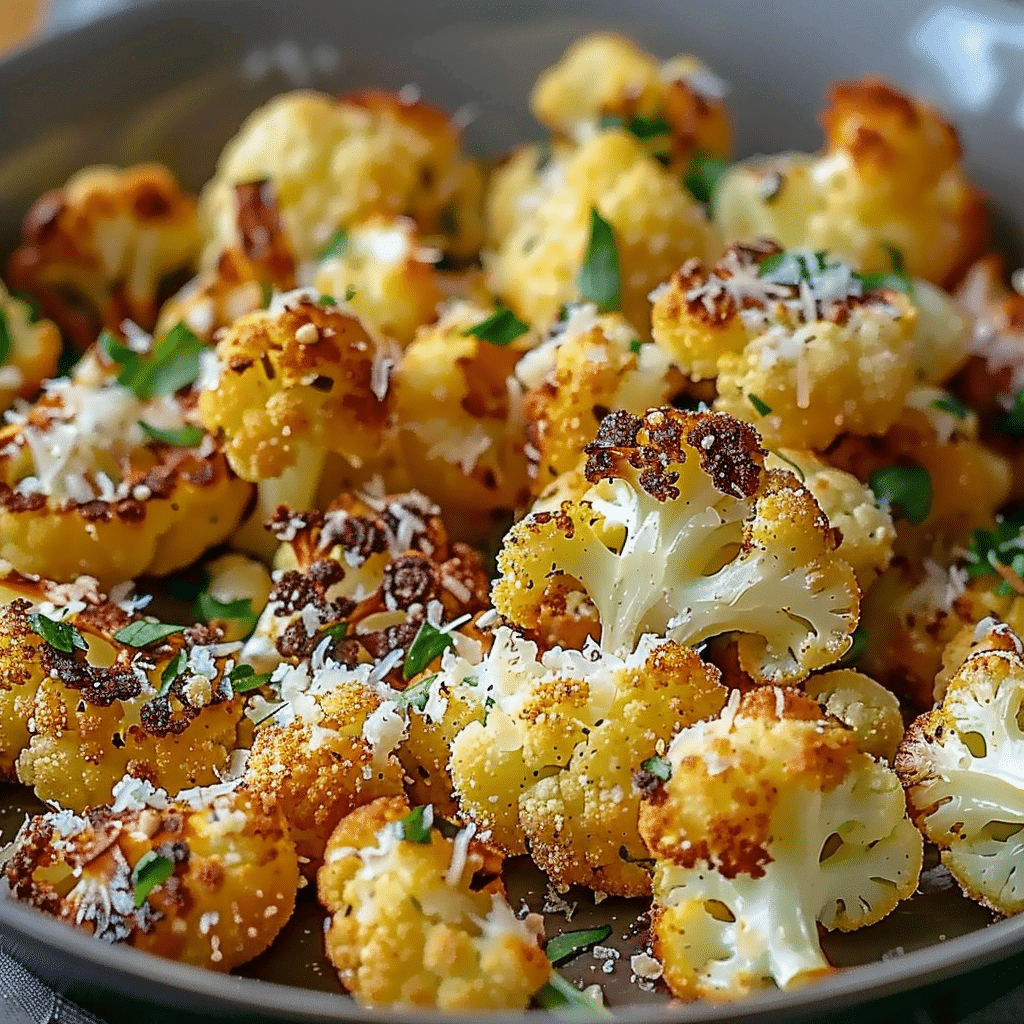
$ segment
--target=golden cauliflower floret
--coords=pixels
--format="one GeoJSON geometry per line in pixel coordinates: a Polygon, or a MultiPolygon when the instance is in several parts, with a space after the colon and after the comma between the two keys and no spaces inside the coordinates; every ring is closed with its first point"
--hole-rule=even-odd
{"type": "Polygon", "coordinates": [[[219,379],[200,391],[197,414],[205,429],[224,438],[224,450],[233,469],[244,479],[253,481],[280,476],[293,466],[321,462],[332,450],[357,464],[376,455],[381,445],[382,433],[391,405],[389,351],[369,334],[359,319],[341,308],[321,304],[306,295],[281,297],[271,308],[239,319],[218,343],[219,379]]]}
{"type": "Polygon", "coordinates": [[[516,148],[490,172],[487,182],[484,207],[486,247],[494,249],[511,233],[522,218],[533,214],[543,196],[562,172],[566,159],[576,149],[572,144],[553,139],[548,142],[524,145],[516,148]]]}
{"type": "Polygon", "coordinates": [[[473,838],[473,828],[463,829],[450,839],[436,827],[430,805],[411,811],[403,797],[377,800],[343,819],[331,839],[318,880],[320,900],[332,914],[325,938],[327,953],[343,984],[361,1006],[427,1007],[445,1011],[522,1010],[551,975],[551,966],[527,925],[516,918],[505,898],[494,857],[473,838]]]}
{"type": "Polygon", "coordinates": [[[866,434],[883,432],[898,416],[914,380],[914,329],[917,313],[909,298],[897,290],[879,288],[838,259],[810,251],[783,253],[772,242],[733,245],[709,271],[697,259],[684,264],[656,294],[652,317],[654,338],[685,372],[698,379],[717,378],[716,408],[754,423],[768,445],[823,449],[843,431],[866,434]]]}
{"type": "Polygon", "coordinates": [[[667,408],[650,410],[641,418],[620,411],[606,416],[588,451],[586,474],[592,486],[579,501],[565,501],[556,513],[532,513],[511,528],[497,559],[501,576],[491,592],[495,608],[517,627],[531,629],[540,622],[552,588],[575,580],[599,610],[602,649],[613,652],[630,651],[644,632],[653,632],[690,645],[732,630],[740,633],[739,650],[743,668],[761,682],[796,681],[839,658],[849,646],[858,613],[859,591],[852,568],[833,554],[836,537],[810,493],[792,474],[763,468],[765,453],[753,428],[723,413],[686,413],[667,408]]]}
{"type": "Polygon", "coordinates": [[[411,485],[441,505],[452,532],[472,540],[486,539],[507,513],[523,504],[528,493],[525,438],[522,420],[522,388],[513,373],[528,339],[525,333],[508,345],[496,344],[470,333],[493,317],[494,311],[471,303],[457,302],[448,306],[437,323],[420,329],[397,367],[395,382],[395,408],[400,448],[411,485]]]}
{"type": "Polygon", "coordinates": [[[37,395],[44,380],[55,376],[61,349],[61,339],[57,327],[48,319],[33,320],[30,305],[9,292],[0,281],[0,377],[0,411],[9,408],[16,398],[31,400],[37,395]]]}
{"type": "Polygon", "coordinates": [[[144,574],[163,575],[193,563],[204,551],[226,540],[240,521],[253,489],[233,474],[222,452],[208,439],[175,439],[187,426],[188,404],[173,395],[142,399],[134,391],[112,380],[81,375],[50,381],[36,404],[8,414],[9,423],[0,432],[0,556],[20,571],[64,582],[88,573],[106,588],[144,574]]]}
{"type": "Polygon", "coordinates": [[[538,494],[556,478],[579,468],[585,460],[583,449],[596,434],[601,419],[614,409],[638,414],[652,407],[666,404],[684,388],[684,378],[657,346],[641,344],[632,326],[619,314],[598,315],[595,307],[590,303],[570,309],[564,323],[556,328],[548,340],[522,358],[516,367],[516,376],[526,389],[525,412],[531,490],[538,494]]]}
{"type": "Polygon", "coordinates": [[[675,169],[686,169],[695,151],[727,158],[731,149],[731,124],[723,101],[729,88],[697,58],[682,54],[661,63],[625,37],[609,33],[594,33],[574,42],[556,64],[541,74],[531,93],[531,109],[540,122],[555,134],[583,143],[608,123],[623,123],[675,169]]]}
{"type": "Polygon", "coordinates": [[[105,941],[121,943],[177,961],[227,973],[267,949],[292,914],[299,880],[295,850],[278,815],[264,813],[246,791],[196,790],[172,800],[163,791],[136,780],[124,780],[113,803],[95,807],[79,815],[66,810],[52,811],[29,820],[19,834],[5,869],[14,896],[105,941]]]}
{"type": "Polygon", "coordinates": [[[30,294],[80,350],[92,343],[103,326],[116,332],[127,317],[146,330],[155,325],[159,289],[164,280],[191,268],[198,254],[200,241],[194,200],[182,192],[172,174],[160,164],[141,164],[122,170],[107,166],[88,167],[74,174],[63,187],[41,196],[27,213],[22,226],[22,243],[9,260],[7,279],[12,288],[30,294]]]}
{"type": "Polygon", "coordinates": [[[864,674],[851,669],[838,669],[810,676],[803,684],[804,693],[822,705],[825,711],[851,729],[860,749],[869,755],[892,764],[904,731],[903,719],[899,702],[894,694],[864,674]]]}
{"type": "Polygon", "coordinates": [[[704,664],[692,649],[647,635],[634,653],[623,657],[600,653],[593,644],[581,652],[555,650],[541,656],[536,645],[501,626],[495,633],[493,648],[477,665],[447,656],[441,667],[451,686],[461,675],[465,699],[484,706],[484,717],[468,724],[452,741],[450,771],[461,815],[477,823],[495,846],[510,856],[527,852],[559,888],[575,883],[603,892],[632,897],[649,893],[650,877],[641,863],[647,854],[636,827],[644,764],[683,726],[718,713],[727,693],[718,681],[718,670],[704,664]]]}
{"type": "Polygon", "coordinates": [[[818,925],[847,932],[879,921],[915,891],[922,864],[923,843],[907,814],[898,777],[858,748],[856,736],[798,691],[764,686],[741,697],[735,691],[722,717],[682,729],[666,753],[658,784],[640,805],[640,830],[655,860],[653,925],[654,953],[664,966],[664,978],[677,998],[735,999],[764,987],[791,988],[832,971],[818,942],[818,925]]]}
{"type": "Polygon", "coordinates": [[[990,621],[978,625],[977,645],[953,677],[939,706],[912,722],[897,755],[896,768],[906,788],[910,811],[926,838],[941,848],[943,862],[968,896],[1006,916],[1024,911],[1024,878],[1020,869],[1024,852],[1024,727],[1024,646],[1010,627],[990,621]]]}
{"type": "MultiPolygon", "coordinates": [[[[125,774],[150,781],[173,794],[191,786],[213,784],[227,767],[236,742],[243,703],[232,687],[233,659],[206,627],[194,627],[138,649],[130,645],[131,635],[120,633],[133,622],[118,606],[108,603],[74,616],[72,624],[82,642],[65,642],[62,649],[48,641],[34,648],[35,660],[24,667],[41,675],[29,724],[30,740],[16,761],[18,779],[33,788],[39,798],[77,811],[109,801],[112,786],[125,774]]],[[[38,632],[25,605],[9,605],[7,616],[15,615],[23,634],[38,632]]]]}
{"type": "Polygon", "coordinates": [[[31,736],[29,727],[37,690],[44,676],[39,649],[43,642],[42,638],[28,627],[25,615],[29,602],[15,600],[0,607],[0,779],[11,781],[16,779],[15,762],[22,751],[28,746],[31,736]]]}
{"type": "Polygon", "coordinates": [[[295,91],[278,96],[251,114],[222,152],[214,178],[204,189],[199,208],[207,246],[203,262],[212,263],[223,249],[235,244],[238,232],[235,187],[248,182],[266,182],[275,192],[287,242],[298,263],[314,260],[338,229],[346,229],[374,215],[412,217],[424,237],[457,258],[471,258],[480,246],[482,233],[479,205],[482,191],[481,171],[461,152],[459,129],[444,112],[426,103],[379,91],[353,93],[337,98],[310,91],[295,91]]]}
{"type": "Polygon", "coordinates": [[[589,249],[595,214],[609,224],[617,252],[619,308],[637,331],[647,337],[650,320],[649,292],[689,257],[714,258],[720,247],[701,207],[676,176],[646,154],[640,141],[623,130],[604,131],[574,150],[539,178],[538,195],[529,199],[530,210],[521,215],[515,227],[485,258],[489,286],[525,320],[544,330],[554,322],[562,305],[584,298],[578,280],[589,249]]]}
{"type": "Polygon", "coordinates": [[[843,255],[866,271],[889,271],[893,247],[902,254],[907,272],[941,285],[953,285],[983,249],[987,228],[986,202],[964,174],[961,150],[955,130],[931,106],[905,96],[877,79],[866,78],[858,82],[833,84],[829,106],[822,116],[827,138],[826,148],[818,155],[791,154],[745,162],[725,174],[716,196],[715,222],[728,240],[748,241],[767,233],[785,246],[827,250],[843,255]]]}
{"type": "Polygon", "coordinates": [[[851,474],[831,466],[819,456],[810,451],[782,448],[768,453],[766,467],[793,471],[812,494],[834,530],[839,532],[838,555],[850,564],[856,574],[861,591],[866,592],[879,574],[885,570],[891,561],[896,533],[890,512],[881,506],[871,489],[851,474]]]}
{"type": "Polygon", "coordinates": [[[353,809],[378,797],[403,793],[403,769],[393,752],[405,732],[405,722],[396,705],[393,693],[376,678],[372,664],[350,669],[328,658],[316,656],[312,660],[278,670],[271,680],[275,698],[268,702],[257,697],[251,716],[257,724],[243,781],[268,812],[275,808],[281,812],[300,855],[315,871],[330,836],[338,822],[353,809]]]}

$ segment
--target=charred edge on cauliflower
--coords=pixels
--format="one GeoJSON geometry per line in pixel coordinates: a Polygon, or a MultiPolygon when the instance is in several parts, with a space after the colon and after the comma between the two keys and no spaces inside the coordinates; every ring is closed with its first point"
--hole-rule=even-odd
{"type": "Polygon", "coordinates": [[[271,281],[284,291],[294,286],[296,269],[294,257],[287,242],[273,185],[269,178],[235,185],[238,228],[243,252],[258,268],[266,271],[271,281]]]}

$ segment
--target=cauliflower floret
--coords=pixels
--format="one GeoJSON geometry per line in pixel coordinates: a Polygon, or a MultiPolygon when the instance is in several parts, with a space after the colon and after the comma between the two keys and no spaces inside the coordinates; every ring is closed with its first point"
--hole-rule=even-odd
{"type": "Polygon", "coordinates": [[[943,862],[968,896],[1006,916],[1024,911],[1024,725],[1024,645],[1006,625],[994,623],[952,679],[939,706],[912,722],[896,757],[896,768],[903,782],[912,815],[926,837],[941,848],[943,862]]]}
{"type": "Polygon", "coordinates": [[[551,976],[551,966],[526,922],[518,921],[508,904],[497,872],[501,865],[475,840],[472,825],[449,839],[430,823],[434,820],[430,806],[411,812],[404,798],[384,798],[357,810],[341,822],[331,838],[318,881],[320,900],[332,914],[325,940],[327,953],[343,984],[362,1006],[427,1007],[445,1011],[522,1010],[551,976]]]}
{"type": "Polygon", "coordinates": [[[252,495],[251,485],[235,477],[219,449],[209,438],[177,440],[173,437],[187,427],[188,402],[173,395],[143,399],[128,387],[106,377],[93,363],[69,378],[50,380],[37,404],[7,413],[9,423],[0,433],[0,556],[20,571],[66,582],[84,573],[96,577],[105,588],[144,574],[163,575],[194,562],[204,551],[226,540],[239,522],[252,495]]]}
{"type": "Polygon", "coordinates": [[[696,151],[727,158],[731,149],[731,128],[724,102],[729,87],[694,56],[680,55],[661,63],[624,37],[609,33],[595,33],[575,41],[556,64],[540,75],[531,94],[531,109],[538,120],[554,133],[583,144],[609,123],[621,122],[675,170],[685,170],[696,151]]]}
{"type": "Polygon", "coordinates": [[[277,477],[299,465],[315,480],[329,451],[338,452],[356,465],[375,456],[382,444],[382,432],[391,406],[390,371],[394,361],[385,345],[375,340],[354,316],[337,307],[323,305],[304,294],[279,297],[269,309],[238,319],[216,346],[220,379],[208,382],[199,397],[198,416],[207,431],[223,436],[227,458],[241,478],[253,481],[277,477]]]}
{"type": "Polygon", "coordinates": [[[469,723],[451,742],[450,770],[460,812],[489,834],[489,841],[510,856],[528,852],[557,885],[581,884],[599,891],[632,897],[649,893],[650,875],[640,863],[647,855],[636,829],[640,792],[633,782],[646,759],[663,747],[680,727],[718,713],[727,695],[714,668],[704,664],[691,648],[647,635],[634,653],[623,657],[602,653],[592,643],[582,652],[553,650],[540,657],[537,646],[502,627],[495,632],[493,647],[478,665],[446,654],[441,671],[453,689],[461,677],[465,700],[484,705],[484,718],[469,723]]]}
{"type": "Polygon", "coordinates": [[[665,756],[669,778],[641,802],[640,830],[655,860],[653,925],[654,953],[664,966],[664,978],[677,998],[731,999],[767,986],[792,987],[832,971],[818,942],[817,926],[848,931],[880,921],[915,890],[922,865],[923,843],[907,814],[897,775],[857,749],[856,735],[822,713],[820,706],[795,690],[764,687],[734,698],[720,718],[681,730],[665,756]]]}
{"type": "Polygon", "coordinates": [[[470,540],[488,539],[507,514],[524,503],[528,493],[521,386],[513,374],[517,361],[532,338],[525,334],[509,345],[500,345],[468,333],[491,318],[494,311],[473,303],[457,302],[449,304],[436,324],[421,328],[397,368],[395,410],[403,459],[411,485],[439,503],[453,532],[470,540]]]}
{"type": "Polygon", "coordinates": [[[203,263],[213,264],[223,249],[234,246],[237,235],[235,188],[242,183],[266,181],[276,194],[287,242],[298,263],[314,260],[335,233],[377,214],[388,217],[407,215],[413,219],[426,239],[457,258],[471,258],[480,247],[482,230],[479,208],[482,189],[481,172],[461,153],[458,127],[440,110],[421,101],[378,91],[354,92],[338,99],[311,91],[295,91],[278,96],[252,114],[222,152],[214,178],[205,188],[199,206],[207,246],[203,263]]]}
{"type": "Polygon", "coordinates": [[[809,677],[802,686],[807,695],[819,702],[828,714],[847,725],[852,731],[860,749],[869,755],[892,764],[904,731],[903,720],[899,702],[895,695],[866,675],[851,669],[838,669],[809,677]]]}
{"type": "Polygon", "coordinates": [[[653,632],[690,645],[727,631],[739,631],[742,668],[761,682],[796,681],[839,658],[849,646],[858,615],[859,592],[852,568],[833,555],[835,536],[810,493],[792,474],[764,469],[764,452],[752,427],[721,413],[686,413],[671,409],[653,409],[640,418],[619,411],[604,418],[595,441],[588,448],[587,478],[594,484],[581,501],[563,503],[558,513],[533,513],[512,528],[497,559],[501,577],[491,592],[495,608],[517,627],[533,628],[546,602],[545,586],[562,577],[578,580],[600,612],[602,649],[614,652],[632,649],[643,632],[653,632]]]}
{"type": "Polygon", "coordinates": [[[650,321],[649,292],[689,257],[713,258],[721,248],[698,203],[685,189],[678,178],[645,153],[642,143],[622,129],[602,132],[560,160],[556,156],[540,178],[538,196],[520,200],[530,210],[519,217],[514,228],[493,251],[484,254],[489,284],[522,318],[544,330],[554,322],[562,305],[580,299],[578,277],[587,253],[595,211],[611,227],[617,252],[620,309],[636,330],[647,337],[650,321]]]}
{"type": "Polygon", "coordinates": [[[95,807],[78,816],[67,810],[52,811],[29,820],[19,834],[4,870],[14,896],[105,941],[122,943],[174,960],[225,972],[254,958],[269,946],[292,914],[298,885],[297,857],[278,814],[264,814],[246,791],[196,790],[170,800],[165,792],[132,779],[119,786],[113,803],[95,807]]]}
{"type": "Polygon", "coordinates": [[[716,408],[755,423],[767,444],[823,450],[843,431],[867,434],[884,431],[898,416],[914,380],[914,306],[902,292],[872,288],[844,262],[808,251],[783,253],[770,241],[732,246],[709,272],[697,259],[684,264],[656,296],[652,317],[654,338],[684,371],[697,379],[717,377],[716,408]]]}
{"type": "Polygon", "coordinates": [[[610,411],[619,408],[637,415],[652,407],[667,404],[685,386],[684,378],[658,346],[641,344],[630,324],[619,314],[598,315],[595,307],[590,303],[572,308],[546,342],[523,357],[515,368],[516,378],[524,385],[527,450],[532,491],[540,492],[559,475],[578,469],[585,460],[583,449],[597,431],[601,419],[610,411]]]}
{"type": "Polygon", "coordinates": [[[33,296],[45,312],[81,350],[93,342],[102,326],[117,332],[126,317],[146,329],[153,328],[157,313],[157,298],[162,281],[193,266],[200,244],[194,200],[182,192],[172,174],[160,164],[142,164],[122,170],[107,166],[88,167],[73,175],[62,188],[42,195],[23,219],[22,243],[9,260],[7,280],[14,289],[33,296]]]}
{"type": "Polygon", "coordinates": [[[7,410],[18,397],[31,400],[38,394],[43,381],[55,375],[61,350],[61,335],[52,321],[46,319],[32,320],[30,304],[9,293],[0,281],[0,353],[2,357],[0,368],[0,411],[7,410]]]}
{"type": "Polygon", "coordinates": [[[987,229],[986,201],[965,177],[957,133],[934,109],[921,101],[909,99],[880,80],[867,78],[858,82],[834,84],[830,91],[831,106],[822,114],[828,144],[820,155],[787,154],[767,159],[755,158],[728,171],[719,184],[714,220],[728,241],[748,241],[766,234],[786,246],[829,250],[845,256],[866,271],[889,271],[893,247],[902,252],[907,272],[941,285],[954,284],[983,248],[987,229]]]}
{"type": "Polygon", "coordinates": [[[831,466],[815,453],[809,451],[783,448],[769,453],[765,464],[770,469],[792,470],[806,486],[821,508],[833,529],[839,531],[838,555],[850,564],[856,574],[861,591],[866,592],[879,574],[887,568],[891,560],[896,533],[890,512],[881,506],[871,490],[853,475],[831,466]]]}

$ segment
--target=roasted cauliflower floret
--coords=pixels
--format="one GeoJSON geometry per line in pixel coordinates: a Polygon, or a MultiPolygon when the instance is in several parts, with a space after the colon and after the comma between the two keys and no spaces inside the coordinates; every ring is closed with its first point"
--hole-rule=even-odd
{"type": "Polygon", "coordinates": [[[377,454],[391,403],[389,391],[391,361],[387,347],[375,340],[352,314],[302,294],[280,297],[269,309],[238,319],[216,347],[220,378],[201,390],[197,411],[201,423],[213,434],[223,437],[227,458],[241,478],[254,481],[278,477],[297,465],[317,476],[328,452],[338,452],[356,465],[377,454]]]}
{"type": "Polygon", "coordinates": [[[986,201],[965,176],[957,133],[931,106],[901,94],[877,79],[867,78],[857,82],[832,85],[829,106],[822,116],[827,138],[826,148],[818,155],[785,154],[782,158],[755,159],[733,167],[719,183],[714,219],[727,240],[748,241],[766,234],[785,246],[827,250],[845,256],[866,271],[889,271],[893,247],[901,251],[907,272],[944,286],[954,284],[983,249],[987,228],[986,201]]]}
{"type": "Polygon", "coordinates": [[[31,400],[38,394],[43,381],[56,375],[57,365],[61,350],[60,334],[53,322],[47,319],[33,320],[30,305],[9,292],[0,281],[0,392],[0,410],[8,409],[16,398],[31,400]]]}
{"type": "Polygon", "coordinates": [[[636,829],[640,790],[633,784],[645,760],[666,744],[680,727],[718,713],[727,695],[715,669],[704,664],[690,648],[647,635],[635,652],[622,658],[601,652],[592,644],[582,652],[554,650],[540,657],[537,646],[502,627],[496,633],[492,650],[475,666],[447,655],[441,669],[450,684],[462,675],[465,700],[484,705],[484,717],[468,724],[452,741],[450,770],[461,815],[475,821],[493,844],[510,856],[528,852],[558,887],[576,883],[604,892],[633,896],[649,893],[650,876],[640,863],[647,855],[636,829]]]}
{"type": "Polygon", "coordinates": [[[764,469],[764,452],[752,427],[721,413],[689,413],[655,408],[641,418],[620,411],[604,418],[595,441],[588,445],[587,477],[593,485],[579,502],[565,502],[557,513],[533,513],[512,528],[498,557],[499,578],[491,594],[496,609],[517,627],[531,628],[538,623],[549,586],[563,576],[579,582],[599,611],[604,651],[631,650],[642,633],[653,632],[690,645],[728,631],[739,631],[742,668],[761,682],[796,681],[839,658],[847,650],[858,615],[859,592],[852,568],[833,554],[835,536],[810,493],[792,474],[764,469]]]}
{"type": "Polygon", "coordinates": [[[731,128],[724,101],[729,88],[697,58],[683,54],[661,63],[624,37],[608,33],[595,33],[574,42],[557,63],[541,74],[531,93],[531,109],[538,120],[554,133],[582,144],[610,123],[621,123],[650,145],[650,151],[675,169],[686,169],[695,151],[728,158],[731,148],[731,128]]]}
{"type": "Polygon", "coordinates": [[[66,810],[47,812],[28,821],[18,836],[5,870],[13,895],[108,942],[117,942],[175,960],[226,973],[266,950],[290,917],[298,885],[297,856],[278,815],[264,813],[245,790],[223,792],[225,787],[183,793],[173,801],[163,791],[129,778],[119,787],[113,803],[95,807],[79,815],[66,810]]]}
{"type": "Polygon", "coordinates": [[[551,965],[527,925],[515,918],[496,875],[500,862],[475,840],[472,825],[449,838],[434,826],[430,805],[411,811],[404,798],[384,798],[357,810],[340,823],[330,841],[318,879],[319,899],[332,914],[325,938],[327,954],[343,983],[361,1006],[427,1007],[445,1011],[522,1010],[551,975],[551,965]]]}
{"type": "Polygon", "coordinates": [[[968,896],[1006,916],[1024,911],[1024,726],[1024,645],[1006,625],[986,623],[989,630],[952,679],[940,704],[911,724],[897,754],[896,767],[906,789],[911,814],[926,837],[941,848],[943,862],[968,896]]]}
{"type": "Polygon", "coordinates": [[[665,755],[667,780],[643,798],[639,829],[655,859],[653,929],[655,954],[664,966],[664,978],[677,998],[733,999],[763,987],[789,988],[832,971],[818,943],[817,927],[850,931],[881,920],[915,890],[922,865],[923,841],[908,818],[898,776],[858,749],[855,734],[821,712],[820,706],[795,690],[763,687],[732,699],[720,718],[681,730],[665,755]]]}
{"type": "Polygon", "coordinates": [[[31,295],[80,350],[94,341],[102,326],[117,331],[126,317],[146,330],[155,326],[160,288],[164,280],[193,267],[200,245],[194,200],[182,192],[172,174],[160,164],[142,164],[122,170],[107,166],[88,167],[74,174],[62,188],[42,195],[30,209],[23,222],[22,243],[9,260],[7,279],[12,288],[31,295]]]}
{"type": "Polygon", "coordinates": [[[377,91],[353,92],[338,99],[311,91],[295,91],[278,96],[251,114],[222,152],[214,178],[204,189],[199,208],[207,247],[203,262],[211,263],[237,239],[235,186],[254,181],[266,181],[276,194],[287,241],[298,263],[314,260],[339,229],[346,229],[374,215],[412,217],[425,239],[458,258],[472,257],[480,246],[482,231],[479,206],[483,183],[479,169],[461,153],[458,127],[440,110],[417,99],[377,91]]]}
{"type": "MultiPolygon", "coordinates": [[[[569,154],[538,178],[538,195],[520,199],[526,210],[512,231],[485,258],[489,285],[520,317],[543,330],[554,322],[562,305],[583,298],[578,278],[590,250],[595,214],[610,226],[618,262],[618,297],[614,304],[609,296],[607,308],[619,308],[641,335],[648,335],[650,320],[649,292],[689,257],[714,258],[720,248],[714,232],[707,223],[701,206],[682,185],[679,178],[646,154],[641,142],[623,130],[604,131],[569,154]]],[[[606,245],[601,241],[598,256],[607,260],[606,245]]]]}
{"type": "Polygon", "coordinates": [[[864,674],[851,669],[838,669],[810,676],[803,684],[804,692],[819,703],[828,713],[851,729],[860,749],[869,755],[892,764],[904,731],[903,719],[899,702],[894,694],[864,674]]]}
{"type": "Polygon", "coordinates": [[[884,431],[898,416],[914,380],[914,328],[917,312],[907,296],[896,290],[872,288],[846,264],[817,251],[781,253],[772,242],[733,245],[709,272],[697,259],[684,264],[656,294],[652,317],[654,338],[685,372],[697,379],[716,378],[718,393],[715,407],[755,424],[768,445],[825,449],[843,430],[866,435],[884,431]]]}

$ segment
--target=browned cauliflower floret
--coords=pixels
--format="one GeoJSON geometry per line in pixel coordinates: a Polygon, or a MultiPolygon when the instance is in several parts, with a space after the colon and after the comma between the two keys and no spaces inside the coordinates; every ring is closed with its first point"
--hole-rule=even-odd
{"type": "Polygon", "coordinates": [[[479,169],[461,153],[458,127],[440,110],[418,99],[374,90],[348,94],[339,99],[311,91],[295,91],[278,96],[252,114],[222,152],[215,175],[202,194],[200,213],[207,245],[204,262],[211,265],[224,249],[235,245],[238,233],[235,188],[249,182],[266,182],[276,195],[287,243],[299,264],[316,258],[336,233],[374,215],[412,217],[424,238],[457,258],[473,257],[481,243],[482,229],[479,207],[483,184],[479,169]]]}
{"type": "Polygon", "coordinates": [[[804,691],[815,700],[832,716],[851,729],[860,749],[871,756],[891,764],[904,732],[903,720],[899,701],[893,693],[864,674],[851,669],[838,669],[810,676],[803,684],[804,691]]]}
{"type": "Polygon", "coordinates": [[[263,813],[245,790],[223,792],[227,787],[191,791],[171,800],[163,791],[136,780],[124,780],[111,804],[95,807],[79,815],[66,810],[52,811],[29,820],[19,834],[4,870],[14,896],[105,941],[122,943],[175,960],[226,973],[266,950],[292,914],[298,884],[297,855],[278,815],[263,813]]]}
{"type": "Polygon", "coordinates": [[[795,681],[839,658],[847,650],[858,616],[859,591],[852,568],[833,554],[836,538],[809,491],[791,473],[764,469],[764,453],[754,428],[722,413],[686,413],[671,409],[653,409],[641,418],[619,411],[604,418],[595,441],[588,445],[587,478],[594,484],[579,501],[565,502],[557,513],[532,513],[512,528],[497,559],[501,577],[491,592],[495,608],[517,627],[533,628],[540,620],[550,587],[562,577],[579,582],[599,611],[602,648],[613,653],[632,649],[643,632],[653,632],[690,645],[725,632],[738,631],[742,667],[761,682],[795,681]]]}
{"type": "Polygon", "coordinates": [[[199,239],[194,201],[182,192],[170,171],[158,164],[142,164],[122,170],[106,166],[89,167],[76,173],[62,188],[41,196],[27,213],[23,226],[23,242],[8,262],[8,282],[14,289],[32,295],[47,314],[82,350],[94,341],[101,327],[118,330],[126,318],[149,330],[155,324],[159,289],[165,279],[190,268],[198,255],[199,239]]]}
{"type": "Polygon", "coordinates": [[[755,424],[768,445],[824,449],[843,431],[866,434],[882,432],[897,418],[914,380],[914,328],[917,312],[908,297],[895,289],[880,289],[839,260],[816,251],[781,252],[773,242],[733,245],[710,271],[696,259],[685,264],[655,296],[652,327],[655,341],[689,374],[697,379],[716,378],[718,393],[715,407],[755,424]]]}
{"type": "Polygon", "coordinates": [[[16,398],[31,400],[38,394],[43,381],[56,375],[57,365],[61,350],[61,335],[52,321],[45,319],[33,321],[30,304],[9,293],[0,281],[0,410],[8,409],[16,398]]]}
{"type": "Polygon", "coordinates": [[[556,64],[542,73],[532,90],[531,107],[535,116],[553,133],[583,143],[610,123],[619,123],[632,131],[672,168],[685,170],[696,152],[727,158],[731,149],[731,128],[724,101],[729,88],[697,58],[682,54],[661,63],[624,37],[608,33],[595,33],[575,41],[556,64]]]}
{"type": "Polygon", "coordinates": [[[550,165],[538,179],[534,195],[522,195],[518,201],[523,210],[512,230],[484,257],[490,286],[523,319],[544,330],[554,322],[561,306],[587,296],[580,287],[580,274],[588,255],[608,261],[611,245],[602,237],[591,245],[597,216],[609,226],[617,258],[618,279],[614,301],[609,287],[606,308],[619,308],[637,331],[647,337],[650,321],[649,292],[690,257],[714,258],[721,249],[701,207],[676,176],[646,154],[642,143],[624,130],[604,131],[561,158],[554,154],[550,165]]]}
{"type": "Polygon", "coordinates": [[[965,176],[957,134],[935,109],[920,101],[907,98],[882,81],[867,78],[858,82],[834,84],[830,91],[831,106],[822,115],[828,141],[824,151],[813,157],[790,153],[783,158],[756,158],[727,171],[716,192],[715,221],[727,240],[748,241],[766,234],[788,247],[822,249],[844,255],[866,271],[889,271],[893,247],[902,253],[907,272],[944,286],[954,284],[983,249],[987,228],[986,201],[965,176]]]}
{"type": "Polygon", "coordinates": [[[910,811],[925,837],[942,849],[942,860],[968,896],[1007,916],[1024,911],[1024,718],[1024,645],[1009,627],[989,619],[980,623],[975,634],[976,645],[952,679],[939,706],[912,722],[897,755],[896,768],[906,788],[910,811]]]}
{"type": "Polygon", "coordinates": [[[736,692],[720,718],[681,730],[665,756],[659,783],[641,803],[640,830],[655,860],[653,926],[654,952],[664,966],[664,978],[677,998],[733,999],[765,987],[793,987],[832,971],[819,946],[818,925],[847,932],[880,921],[915,890],[922,865],[922,840],[908,817],[897,775],[858,749],[855,734],[823,713],[819,705],[795,690],[763,687],[741,697],[736,692]]]}
{"type": "Polygon", "coordinates": [[[475,839],[472,826],[449,838],[433,825],[434,815],[429,805],[411,811],[404,798],[384,798],[357,810],[341,822],[331,839],[318,879],[319,898],[332,914],[326,934],[326,951],[342,983],[362,1006],[428,1007],[446,1011],[522,1010],[551,976],[551,966],[529,927],[512,913],[497,875],[501,862],[475,839]]]}

